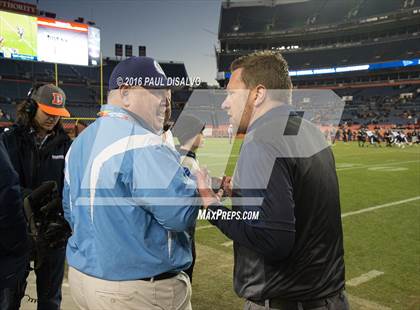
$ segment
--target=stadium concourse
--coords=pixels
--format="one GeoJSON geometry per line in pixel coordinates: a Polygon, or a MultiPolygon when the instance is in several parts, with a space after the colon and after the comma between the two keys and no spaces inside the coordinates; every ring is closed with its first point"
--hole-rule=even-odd
{"type": "MultiPolygon", "coordinates": [[[[345,0],[267,0],[244,1],[226,0],[221,2],[218,39],[219,43],[216,49],[218,87],[209,87],[204,83],[199,87],[184,86],[174,90],[172,96],[172,122],[176,122],[195,90],[216,94],[227,85],[231,74],[229,66],[237,58],[259,50],[280,51],[287,61],[295,90],[331,90],[345,103],[339,124],[335,126],[322,122],[323,115],[314,111],[304,117],[317,124],[333,147],[339,181],[344,235],[347,290],[352,309],[385,309],[418,310],[420,306],[419,260],[420,152],[420,0],[345,0]]],[[[112,71],[120,60],[112,57],[95,58],[79,55],[77,63],[55,65],[51,59],[52,55],[43,54],[44,61],[35,61],[33,31],[30,21],[36,19],[20,16],[16,24],[11,24],[0,38],[0,132],[14,123],[17,105],[27,98],[28,91],[34,83],[57,83],[66,93],[71,118],[64,119],[64,127],[72,138],[96,119],[102,103],[106,102],[107,82],[112,71]],[[25,57],[7,57],[19,50],[25,57]],[[103,62],[103,81],[98,63],[103,62]],[[30,40],[26,44],[20,37],[30,40]],[[17,47],[6,47],[6,43],[17,47]]],[[[196,226],[197,257],[193,286],[192,309],[206,310],[221,309],[241,309],[244,302],[235,295],[232,286],[233,253],[232,242],[206,221],[200,220],[196,226]]],[[[232,174],[239,154],[241,138],[229,145],[228,134],[229,120],[217,101],[204,106],[192,106],[193,111],[206,123],[206,148],[197,154],[201,162],[215,175],[232,174]],[[219,163],[224,154],[229,154],[229,163],[219,163]]],[[[168,77],[184,79],[190,77],[183,62],[161,61],[160,64],[168,77]]],[[[22,310],[36,309],[36,304],[28,299],[36,298],[35,279],[31,272],[27,291],[22,303],[22,310]]],[[[71,310],[76,308],[70,296],[67,278],[65,274],[62,309],[71,310]]],[[[44,31],[55,26],[44,19],[44,31]]],[[[311,97],[305,97],[299,104],[311,104],[311,97]]],[[[83,31],[87,33],[90,26],[84,24],[83,31]]],[[[0,17],[10,19],[9,15],[2,13],[0,17]]]]}

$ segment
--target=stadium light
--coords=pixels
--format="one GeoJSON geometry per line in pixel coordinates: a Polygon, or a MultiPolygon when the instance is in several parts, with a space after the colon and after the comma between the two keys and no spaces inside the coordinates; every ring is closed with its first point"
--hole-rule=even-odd
{"type": "Polygon", "coordinates": [[[115,46],[115,56],[118,57],[122,57],[123,55],[123,45],[121,44],[116,43],[115,46]]]}
{"type": "Polygon", "coordinates": [[[56,13],[49,12],[45,12],[45,17],[46,17],[54,19],[56,18],[56,13]]]}
{"type": "Polygon", "coordinates": [[[146,46],[138,46],[139,52],[138,51],[139,55],[140,56],[146,56],[146,46]]]}
{"type": "Polygon", "coordinates": [[[126,44],[125,47],[125,57],[131,57],[133,56],[132,49],[132,45],[130,45],[126,44]]]}

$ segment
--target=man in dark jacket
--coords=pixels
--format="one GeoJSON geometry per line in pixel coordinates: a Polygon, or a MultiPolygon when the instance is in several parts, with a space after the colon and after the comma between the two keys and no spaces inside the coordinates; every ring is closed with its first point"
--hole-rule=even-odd
{"type": "MultiPolygon", "coordinates": [[[[25,196],[46,181],[55,181],[61,196],[64,179],[64,160],[71,143],[70,139],[64,131],[60,122],[60,117],[66,117],[71,116],[65,107],[65,94],[61,89],[51,84],[35,86],[29,93],[27,100],[17,108],[17,124],[3,134],[2,138],[14,168],[19,176],[22,192],[25,196]]],[[[42,251],[46,255],[43,255],[42,264],[35,269],[37,286],[38,306],[39,310],[59,309],[61,301],[61,286],[64,273],[65,249],[65,243],[59,246],[48,247],[42,251]]],[[[60,217],[63,209],[60,207],[59,215],[60,217]]],[[[35,260],[40,259],[38,255],[35,260]]]]}
{"type": "Polygon", "coordinates": [[[0,138],[0,242],[0,309],[5,310],[12,310],[19,309],[20,302],[24,289],[26,268],[28,261],[27,249],[29,245],[27,236],[26,223],[24,216],[18,176],[13,167],[3,143],[0,138]]]}
{"type": "Polygon", "coordinates": [[[231,66],[232,74],[227,88],[228,95],[222,106],[229,114],[231,123],[238,128],[238,132],[246,133],[233,179],[233,188],[225,188],[232,192],[232,211],[219,204],[218,197],[206,188],[205,173],[199,171],[197,178],[204,205],[213,215],[220,215],[211,218],[210,222],[217,227],[228,237],[234,241],[234,289],[239,296],[246,299],[245,310],[279,309],[294,310],[325,309],[344,310],[349,308],[344,291],[345,284],[343,238],[338,183],[332,151],[317,127],[302,118],[289,104],[292,85],[288,73],[287,64],[280,54],[273,52],[259,52],[235,60],[231,66]],[[251,211],[259,215],[257,219],[249,216],[251,211]]]}

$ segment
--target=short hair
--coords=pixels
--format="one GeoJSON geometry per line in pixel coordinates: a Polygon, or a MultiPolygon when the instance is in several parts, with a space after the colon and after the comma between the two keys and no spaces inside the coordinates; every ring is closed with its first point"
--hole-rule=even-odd
{"type": "MultiPolygon", "coordinates": [[[[292,89],[292,83],[289,75],[288,66],[286,61],[279,52],[269,51],[259,51],[238,58],[232,62],[230,68],[232,72],[241,68],[243,69],[241,76],[243,81],[247,88],[251,89],[260,84],[264,86],[269,90],[284,89],[288,90],[292,89]]],[[[279,96],[283,98],[284,100],[284,96],[279,96]]]]}

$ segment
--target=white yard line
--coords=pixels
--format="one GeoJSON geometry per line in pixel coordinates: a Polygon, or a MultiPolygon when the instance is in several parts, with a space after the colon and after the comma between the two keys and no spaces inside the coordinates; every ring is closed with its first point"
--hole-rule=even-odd
{"type": "Polygon", "coordinates": [[[196,231],[206,229],[216,227],[213,225],[205,225],[201,226],[196,227],[195,231],[196,229],[196,231]]]}
{"type": "MultiPolygon", "coordinates": [[[[420,196],[417,196],[407,199],[393,202],[385,204],[374,206],[359,210],[350,212],[344,213],[340,216],[343,218],[350,216],[367,212],[369,212],[380,209],[398,205],[402,205],[411,202],[415,201],[420,200],[420,196]]],[[[226,241],[228,242],[224,242],[220,245],[227,247],[229,247],[233,245],[233,241],[226,241]]],[[[210,228],[215,226],[212,225],[204,225],[206,226],[201,226],[202,228],[200,229],[205,229],[210,228]]]]}
{"type": "Polygon", "coordinates": [[[401,205],[410,202],[420,200],[420,196],[416,196],[408,199],[397,201],[385,204],[375,206],[355,211],[344,213],[343,213],[341,217],[344,218],[348,216],[359,214],[376,210],[393,206],[397,205],[401,205]]]}
{"type": "Polygon", "coordinates": [[[346,285],[354,287],[367,282],[371,280],[384,274],[384,272],[375,270],[373,270],[354,278],[347,281],[346,280],[346,285]]]}
{"type": "Polygon", "coordinates": [[[347,294],[350,304],[354,309],[373,310],[391,310],[391,308],[387,307],[371,301],[357,297],[353,295],[347,294]]]}
{"type": "Polygon", "coordinates": [[[387,166],[400,165],[408,163],[411,163],[420,162],[420,160],[414,160],[410,161],[398,161],[389,163],[385,163],[372,165],[359,165],[355,164],[355,166],[349,167],[337,168],[336,171],[342,171],[349,170],[360,169],[376,167],[382,167],[387,166]]]}

